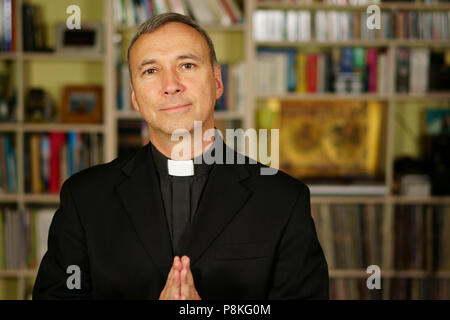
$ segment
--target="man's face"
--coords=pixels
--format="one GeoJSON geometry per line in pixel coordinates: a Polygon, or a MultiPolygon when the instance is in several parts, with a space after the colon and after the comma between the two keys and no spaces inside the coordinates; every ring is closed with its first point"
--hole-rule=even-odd
{"type": "Polygon", "coordinates": [[[130,53],[130,63],[132,82],[132,100],[133,106],[149,124],[151,130],[155,130],[170,134],[175,130],[181,128],[192,132],[195,120],[203,122],[203,127],[212,127],[215,101],[223,94],[223,86],[221,78],[220,67],[212,68],[207,44],[203,37],[194,29],[184,24],[176,22],[170,22],[151,33],[140,36],[133,46],[130,53]]]}

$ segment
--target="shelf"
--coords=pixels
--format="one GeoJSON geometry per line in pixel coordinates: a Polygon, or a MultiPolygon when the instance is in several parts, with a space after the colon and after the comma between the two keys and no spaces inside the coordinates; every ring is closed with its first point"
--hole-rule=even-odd
{"type": "Polygon", "coordinates": [[[405,93],[399,93],[394,95],[394,99],[398,102],[418,101],[419,100],[449,100],[450,102],[450,93],[446,93],[445,92],[441,93],[427,93],[423,94],[405,93]]]}
{"type": "Polygon", "coordinates": [[[142,117],[140,113],[136,111],[132,110],[117,110],[115,111],[116,115],[116,118],[119,120],[142,120],[142,117]]]}
{"type": "Polygon", "coordinates": [[[372,94],[368,93],[354,94],[348,94],[326,93],[286,93],[284,94],[257,94],[256,98],[260,100],[270,99],[291,100],[299,101],[316,100],[314,101],[321,100],[389,100],[389,95],[372,94]]]}
{"type": "Polygon", "coordinates": [[[417,205],[425,204],[432,205],[450,205],[450,196],[438,196],[422,197],[418,197],[396,196],[392,196],[390,198],[393,203],[397,205],[405,204],[406,205],[416,204],[417,205]]]}
{"type": "Polygon", "coordinates": [[[19,129],[20,125],[16,122],[0,122],[0,132],[17,131],[19,129]]]}
{"type": "Polygon", "coordinates": [[[0,124],[0,132],[20,131],[31,132],[49,132],[58,131],[67,132],[71,131],[91,133],[91,132],[102,133],[104,132],[104,126],[101,124],[88,124],[56,123],[9,123],[5,122],[0,124]]]}
{"type": "MultiPolygon", "coordinates": [[[[441,278],[450,279],[450,271],[438,271],[434,272],[422,270],[389,270],[383,271],[381,268],[381,278],[406,278],[419,279],[432,277],[435,278],[441,278]]],[[[365,271],[367,270],[330,270],[329,273],[330,278],[366,278],[371,275],[365,271]]]]}
{"type": "Polygon", "coordinates": [[[59,204],[60,198],[58,193],[42,193],[38,194],[26,193],[25,194],[21,193],[4,193],[0,195],[0,203],[19,202],[22,198],[25,203],[54,204],[59,204]]]}
{"type": "Polygon", "coordinates": [[[61,123],[40,123],[32,124],[28,123],[22,125],[24,132],[53,132],[57,131],[64,132],[69,132],[71,131],[89,133],[104,133],[104,124],[83,124],[61,123]]]}
{"type": "Polygon", "coordinates": [[[0,196],[0,203],[13,202],[18,202],[19,195],[16,193],[1,193],[0,196]]]}
{"type": "Polygon", "coordinates": [[[418,197],[394,196],[390,195],[382,196],[336,196],[327,196],[311,195],[311,204],[389,204],[400,205],[404,204],[427,205],[450,205],[450,196],[435,196],[416,198],[418,197]]]}
{"type": "MultiPolygon", "coordinates": [[[[310,10],[314,11],[319,10],[328,10],[351,11],[366,11],[368,6],[376,3],[369,3],[365,5],[352,5],[346,4],[342,5],[324,4],[319,3],[313,4],[298,4],[286,2],[278,1],[263,1],[256,4],[255,8],[260,9],[285,9],[306,10],[310,10]]],[[[382,3],[376,4],[382,10],[450,10],[450,5],[442,3],[436,4],[429,4],[405,2],[397,2],[395,3],[382,3]]]]}
{"type": "Polygon", "coordinates": [[[450,41],[445,41],[433,40],[429,41],[425,40],[405,40],[398,39],[394,40],[361,40],[339,41],[329,41],[321,42],[312,40],[312,41],[299,42],[281,41],[256,41],[254,42],[256,46],[273,47],[354,47],[358,46],[363,47],[384,47],[393,46],[416,47],[450,47],[450,41]]]}
{"type": "Polygon", "coordinates": [[[418,101],[423,100],[423,101],[434,100],[450,100],[450,93],[433,93],[417,94],[409,93],[389,95],[390,94],[372,94],[368,93],[354,94],[341,94],[330,92],[332,93],[297,93],[275,94],[260,94],[256,95],[256,99],[263,100],[270,99],[291,100],[300,101],[315,100],[313,101],[322,100],[377,100],[381,101],[394,100],[398,102],[418,101]]]}
{"type": "Polygon", "coordinates": [[[36,276],[38,271],[37,269],[12,269],[10,270],[0,270],[0,278],[12,278],[25,277],[32,278],[36,276]]]}
{"type": "Polygon", "coordinates": [[[41,203],[48,204],[46,203],[55,204],[59,204],[60,200],[59,194],[58,193],[52,194],[48,193],[34,194],[28,193],[23,195],[24,201],[24,202],[29,203],[41,203]]]}
{"type": "Polygon", "coordinates": [[[17,53],[15,52],[0,52],[0,60],[15,60],[17,57],[17,53]]]}
{"type": "Polygon", "coordinates": [[[311,195],[311,204],[382,204],[386,203],[388,198],[384,196],[319,196],[311,195]]]}
{"type": "Polygon", "coordinates": [[[215,111],[214,114],[214,119],[217,120],[240,120],[244,118],[244,116],[241,112],[229,111],[215,111]]]}
{"type": "Polygon", "coordinates": [[[23,54],[23,59],[27,61],[37,60],[41,60],[46,61],[46,60],[55,61],[75,61],[96,62],[102,62],[106,59],[104,54],[97,54],[75,53],[36,53],[38,52],[32,53],[27,52],[23,54]]]}

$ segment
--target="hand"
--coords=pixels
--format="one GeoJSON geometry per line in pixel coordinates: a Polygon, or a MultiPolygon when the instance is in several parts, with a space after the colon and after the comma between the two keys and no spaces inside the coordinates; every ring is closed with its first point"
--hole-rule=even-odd
{"type": "Polygon", "coordinates": [[[195,287],[192,273],[190,269],[190,260],[188,256],[183,256],[181,260],[182,265],[182,269],[180,273],[180,279],[181,287],[180,292],[181,296],[180,299],[183,300],[201,300],[201,299],[195,287]]]}
{"type": "Polygon", "coordinates": [[[188,256],[184,256],[180,259],[177,255],[174,259],[173,264],[168,276],[165,286],[160,295],[159,300],[201,300],[199,295],[195,288],[193,277],[192,273],[190,269],[190,260],[188,256]]]}
{"type": "Polygon", "coordinates": [[[177,255],[174,259],[173,264],[167,278],[165,286],[162,291],[160,295],[159,300],[180,300],[180,288],[181,284],[180,279],[180,273],[182,266],[180,258],[177,255]]]}

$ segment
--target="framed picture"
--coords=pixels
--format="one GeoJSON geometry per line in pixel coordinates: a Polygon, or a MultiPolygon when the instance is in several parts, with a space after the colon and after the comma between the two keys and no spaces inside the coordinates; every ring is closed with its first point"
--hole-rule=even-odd
{"type": "Polygon", "coordinates": [[[61,121],[67,123],[102,123],[103,93],[103,88],[100,86],[68,86],[63,89],[63,97],[61,109],[61,121]]]}
{"type": "Polygon", "coordinates": [[[56,52],[64,53],[83,54],[100,54],[102,50],[102,27],[100,23],[83,23],[80,30],[75,29],[73,30],[67,29],[65,23],[61,23],[56,26],[56,52]]]}

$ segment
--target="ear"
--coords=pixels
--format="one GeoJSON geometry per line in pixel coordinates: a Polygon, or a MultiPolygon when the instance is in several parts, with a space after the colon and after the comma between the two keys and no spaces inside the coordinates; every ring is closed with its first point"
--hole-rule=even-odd
{"type": "Polygon", "coordinates": [[[140,112],[140,109],[136,99],[135,93],[132,85],[130,81],[131,97],[131,99],[133,107],[136,111],[140,112]]]}
{"type": "Polygon", "coordinates": [[[216,100],[220,98],[222,95],[224,91],[224,90],[221,73],[221,69],[220,65],[217,65],[214,70],[215,81],[216,85],[216,100]]]}

